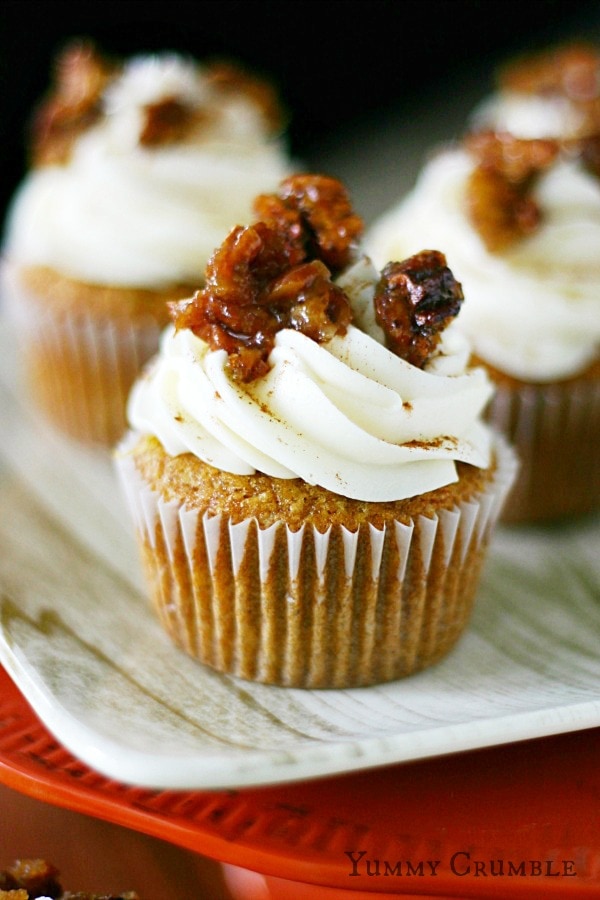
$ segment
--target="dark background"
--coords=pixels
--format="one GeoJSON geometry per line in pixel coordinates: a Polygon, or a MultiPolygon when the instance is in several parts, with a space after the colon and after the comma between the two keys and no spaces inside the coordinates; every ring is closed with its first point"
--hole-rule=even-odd
{"type": "Polygon", "coordinates": [[[413,109],[433,84],[446,86],[451,94],[465,75],[481,72],[482,89],[491,85],[493,66],[505,57],[559,40],[566,34],[584,36],[600,22],[599,0],[537,0],[528,3],[509,0],[367,0],[358,3],[345,0],[258,2],[235,0],[183,2],[164,0],[80,0],[76,3],[26,0],[3,0],[0,5],[1,151],[0,212],[4,207],[25,168],[24,136],[27,118],[34,103],[47,86],[53,56],[69,36],[90,36],[108,53],[125,57],[139,51],[179,50],[201,58],[226,54],[273,79],[290,113],[289,141],[294,154],[310,163],[319,160],[321,149],[351,133],[354,122],[385,121],[386,110],[413,109]]]}

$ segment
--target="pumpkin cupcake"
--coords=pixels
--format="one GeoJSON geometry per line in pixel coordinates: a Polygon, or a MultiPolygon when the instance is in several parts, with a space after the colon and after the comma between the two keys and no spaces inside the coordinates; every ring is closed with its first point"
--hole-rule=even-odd
{"type": "Polygon", "coordinates": [[[412,192],[375,224],[367,238],[367,247],[376,261],[411,253],[421,246],[443,246],[450,266],[463,285],[467,298],[458,325],[469,337],[478,360],[486,366],[497,387],[487,418],[508,435],[522,459],[521,472],[503,513],[505,522],[537,522],[591,512],[600,508],[600,353],[600,54],[576,48],[553,52],[510,69],[510,102],[503,90],[479,110],[475,120],[483,127],[466,135],[462,143],[440,149],[426,164],[412,192]],[[527,134],[509,132],[505,126],[517,127],[521,118],[530,125],[527,134]],[[571,95],[577,82],[579,87],[576,99],[571,95]]]}
{"type": "Polygon", "coordinates": [[[133,515],[149,589],[162,624],[177,645],[203,663],[230,674],[277,685],[313,688],[340,688],[390,681],[431,665],[451,649],[467,625],[489,537],[514,473],[514,455],[479,419],[493,388],[483,369],[467,369],[469,349],[452,322],[462,304],[462,291],[439,252],[427,252],[377,271],[359,249],[363,226],[340,183],[324,176],[300,175],[285,179],[277,193],[257,198],[255,224],[233,229],[208,263],[204,286],[190,299],[169,304],[174,324],[164,332],[160,352],[134,386],[129,405],[130,430],[115,457],[133,515]]]}
{"type": "Polygon", "coordinates": [[[122,63],[103,58],[87,42],[69,45],[57,62],[55,86],[34,117],[31,148],[32,166],[16,195],[7,219],[3,272],[3,298],[16,325],[22,348],[27,386],[36,403],[61,430],[82,441],[110,445],[123,433],[126,396],[140,367],[157,349],[160,331],[167,322],[166,300],[187,296],[200,282],[208,257],[234,223],[248,219],[256,192],[273,189],[288,170],[285,151],[277,136],[282,128],[277,103],[270,87],[227,64],[203,65],[175,54],[139,56],[122,63]]]}

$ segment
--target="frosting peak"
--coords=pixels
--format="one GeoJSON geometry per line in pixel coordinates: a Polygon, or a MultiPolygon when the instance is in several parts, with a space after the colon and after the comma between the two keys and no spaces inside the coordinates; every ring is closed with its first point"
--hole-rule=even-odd
{"type": "Polygon", "coordinates": [[[165,332],[160,356],[132,392],[129,407],[129,423],[139,432],[155,434],[170,455],[190,452],[214,467],[242,475],[258,471],[279,478],[299,478],[345,496],[363,500],[395,500],[429,491],[456,480],[455,461],[460,460],[485,468],[489,463],[490,436],[478,419],[493,390],[482,369],[449,377],[418,370],[351,325],[346,334],[321,345],[291,329],[279,331],[270,358],[269,373],[247,386],[235,382],[227,375],[225,350],[212,351],[189,330],[165,332]]]}

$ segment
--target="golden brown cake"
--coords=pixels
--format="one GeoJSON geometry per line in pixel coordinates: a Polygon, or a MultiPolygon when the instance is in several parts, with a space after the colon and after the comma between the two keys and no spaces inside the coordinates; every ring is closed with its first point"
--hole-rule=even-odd
{"type": "Polygon", "coordinates": [[[201,283],[207,259],[232,225],[249,218],[255,193],[275,187],[288,168],[286,155],[277,135],[282,119],[276,120],[277,102],[270,87],[228,64],[203,65],[173,54],[135,57],[125,62],[104,59],[89,43],[70,45],[57,61],[55,86],[35,114],[31,152],[32,167],[17,192],[7,220],[3,265],[3,299],[16,328],[23,354],[26,383],[39,407],[53,423],[73,437],[89,443],[112,445],[125,429],[124,402],[139,367],[157,350],[159,333],[167,320],[165,300],[186,296],[201,283]]]}
{"type": "Polygon", "coordinates": [[[506,68],[494,95],[475,112],[474,129],[459,143],[440,149],[425,166],[412,192],[373,226],[365,242],[377,263],[393,254],[405,255],[424,245],[443,246],[450,266],[464,287],[467,298],[458,323],[472,342],[477,361],[486,367],[497,387],[487,417],[515,445],[522,464],[516,484],[503,512],[504,522],[540,522],[592,512],[600,508],[600,303],[600,54],[597,48],[580,45],[556,49],[506,68]]]}
{"type": "Polygon", "coordinates": [[[440,253],[433,251],[388,266],[379,274],[358,250],[362,224],[353,212],[343,187],[333,179],[305,174],[284,180],[278,194],[258,197],[256,208],[262,220],[233,230],[207,265],[205,287],[187,300],[170,304],[175,326],[164,331],[160,353],[134,387],[129,406],[130,432],[115,457],[134,518],[149,590],[163,626],[177,645],[206,665],[243,678],[285,686],[325,688],[366,685],[406,676],[442,658],[458,640],[469,618],[489,537],[514,473],[514,457],[504,442],[495,438],[479,419],[492,390],[483,369],[466,369],[470,351],[451,324],[461,305],[462,292],[440,253]]]}
{"type": "Polygon", "coordinates": [[[490,422],[504,433],[517,452],[520,460],[519,476],[504,506],[502,521],[508,523],[548,522],[593,513],[599,508],[600,456],[598,449],[598,435],[600,431],[600,361],[596,361],[574,377],[548,384],[522,381],[497,370],[488,364],[487,369],[497,388],[486,413],[490,422]]]}
{"type": "Polygon", "coordinates": [[[17,289],[19,301],[13,305],[13,318],[18,328],[23,371],[28,395],[53,425],[69,436],[89,444],[113,445],[124,432],[126,401],[133,382],[147,360],[156,352],[161,330],[169,321],[166,301],[189,294],[190,287],[173,286],[164,290],[153,290],[92,285],[66,277],[47,267],[30,267],[21,272],[17,289]]]}

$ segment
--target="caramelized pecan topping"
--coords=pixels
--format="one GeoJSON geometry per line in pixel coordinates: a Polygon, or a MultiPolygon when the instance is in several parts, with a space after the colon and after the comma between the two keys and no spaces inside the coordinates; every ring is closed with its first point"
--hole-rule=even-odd
{"type": "Polygon", "coordinates": [[[556,47],[544,52],[513,62],[500,71],[498,81],[500,88],[545,97],[561,97],[580,113],[581,120],[577,127],[577,136],[589,135],[600,131],[600,50],[591,44],[583,43],[574,43],[569,45],[556,47]]]}
{"type": "MultiPolygon", "coordinates": [[[[297,176],[296,191],[300,197],[311,194],[312,200],[307,203],[315,227],[309,229],[293,201],[286,205],[286,200],[294,191],[292,178],[285,181],[280,195],[268,197],[257,204],[272,213],[266,219],[251,226],[234,228],[209,261],[205,275],[205,287],[189,299],[168,304],[176,329],[189,328],[213,349],[224,349],[228,354],[228,367],[233,379],[248,383],[269,371],[268,356],[274,345],[276,333],[283,328],[294,328],[320,343],[345,332],[352,317],[351,307],[345,293],[331,281],[331,271],[322,257],[349,258],[349,242],[343,255],[338,241],[335,254],[331,249],[330,233],[340,234],[345,229],[341,222],[355,219],[340,200],[340,190],[334,190],[330,180],[317,176],[297,176]],[[325,196],[331,199],[332,206],[325,213],[325,196]],[[328,183],[328,190],[320,193],[322,182],[328,183]]],[[[353,228],[345,231],[348,242],[353,228]]]]}
{"type": "Polygon", "coordinates": [[[600,50],[589,43],[573,43],[520,59],[504,67],[499,73],[498,82],[501,90],[561,99],[577,112],[577,134],[558,135],[555,140],[519,139],[509,134],[487,131],[467,137],[466,147],[477,161],[477,167],[470,177],[467,189],[467,205],[470,218],[490,251],[501,251],[517,240],[536,230],[543,216],[532,195],[538,176],[560,155],[579,159],[589,172],[600,178],[600,50]]]}
{"type": "Polygon", "coordinates": [[[465,141],[467,150],[474,156],[482,168],[499,173],[511,184],[518,185],[525,183],[552,164],[558,155],[560,147],[558,140],[546,139],[522,139],[505,132],[484,131],[468,135],[465,141]]]}
{"type": "Polygon", "coordinates": [[[518,139],[509,134],[486,131],[467,136],[465,143],[466,149],[477,159],[477,165],[468,179],[466,191],[468,215],[489,250],[495,252],[503,250],[516,240],[535,231],[542,215],[531,193],[537,178],[557,157],[561,146],[557,141],[546,139],[518,139]]]}
{"type": "Polygon", "coordinates": [[[169,97],[144,107],[145,119],[140,135],[139,141],[142,146],[153,146],[181,141],[189,131],[197,119],[195,112],[175,97],[169,97]]]}
{"type": "Polygon", "coordinates": [[[543,95],[560,94],[575,102],[592,100],[600,96],[600,54],[597,48],[590,44],[582,43],[575,43],[556,47],[538,54],[528,56],[510,63],[500,70],[498,79],[500,87],[518,92],[543,95]]]}
{"type": "Polygon", "coordinates": [[[443,330],[459,312],[463,299],[462,287],[454,278],[443,253],[432,250],[425,250],[401,262],[390,262],[384,268],[377,286],[374,300],[376,320],[385,333],[386,344],[390,350],[411,364],[422,368],[437,346],[443,330]]]}
{"type": "Polygon", "coordinates": [[[136,892],[127,892],[119,894],[118,896],[85,892],[64,892],[58,880],[58,871],[52,864],[40,859],[20,859],[4,871],[0,871],[0,897],[4,900],[35,900],[35,898],[48,897],[57,900],[140,900],[136,892]]]}
{"type": "MultiPolygon", "coordinates": [[[[176,329],[188,328],[214,350],[223,349],[228,355],[228,368],[233,379],[246,384],[270,371],[268,359],[279,330],[291,327],[320,344],[346,332],[353,315],[347,294],[332,281],[332,272],[353,262],[356,240],[362,229],[362,221],[353,212],[343,186],[333,179],[314,175],[299,175],[283,180],[279,193],[259,196],[254,206],[263,219],[250,226],[234,228],[210,259],[205,272],[205,286],[190,299],[168,303],[176,329]]],[[[442,252],[424,251],[403,262],[389,263],[384,269],[374,297],[376,320],[385,332],[388,348],[412,364],[422,367],[437,346],[443,329],[458,312],[463,298],[461,285],[455,280],[442,252]]]]}
{"type": "Polygon", "coordinates": [[[34,164],[61,163],[68,157],[73,141],[99,117],[101,96],[114,70],[114,65],[99,55],[92,43],[88,41],[77,41],[68,45],[56,59],[54,85],[51,93],[38,109],[32,121],[32,156],[34,164]]]}
{"type": "Polygon", "coordinates": [[[258,217],[286,234],[290,254],[295,258],[316,258],[324,262],[332,272],[340,271],[351,262],[364,227],[362,219],[354,213],[347,192],[338,180],[324,176],[306,175],[293,175],[283,181],[277,195],[260,195],[253,206],[258,217]]]}
{"type": "Polygon", "coordinates": [[[52,864],[40,859],[19,859],[6,870],[0,872],[0,889],[4,891],[25,891],[27,896],[35,897],[42,896],[57,898],[61,896],[62,890],[58,880],[58,871],[52,864]]]}

